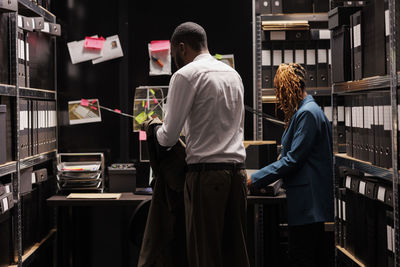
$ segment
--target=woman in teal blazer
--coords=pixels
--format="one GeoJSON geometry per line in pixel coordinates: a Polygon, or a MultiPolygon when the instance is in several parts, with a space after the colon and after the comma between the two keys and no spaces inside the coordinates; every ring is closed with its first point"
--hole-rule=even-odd
{"type": "Polygon", "coordinates": [[[281,158],[277,161],[252,174],[248,181],[248,186],[262,187],[282,178],[287,197],[289,232],[289,255],[292,266],[323,266],[318,257],[323,242],[322,238],[324,234],[324,222],[333,222],[333,159],[331,125],[321,109],[311,95],[307,95],[305,88],[305,70],[298,64],[292,63],[280,65],[274,80],[276,97],[285,115],[286,128],[282,137],[282,146],[281,158]]]}

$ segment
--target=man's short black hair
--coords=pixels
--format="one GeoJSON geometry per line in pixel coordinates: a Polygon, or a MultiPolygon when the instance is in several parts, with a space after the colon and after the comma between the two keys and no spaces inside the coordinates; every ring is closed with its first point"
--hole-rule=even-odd
{"type": "Polygon", "coordinates": [[[205,30],[199,25],[195,23],[191,22],[185,22],[176,27],[172,36],[171,41],[172,45],[177,45],[182,42],[190,46],[193,50],[197,51],[201,51],[203,48],[207,48],[207,38],[205,30]]]}

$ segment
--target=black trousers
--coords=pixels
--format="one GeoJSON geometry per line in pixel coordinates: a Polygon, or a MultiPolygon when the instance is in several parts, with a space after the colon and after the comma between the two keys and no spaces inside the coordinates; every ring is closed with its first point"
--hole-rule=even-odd
{"type": "Polygon", "coordinates": [[[186,178],[184,195],[186,227],[187,248],[189,267],[249,267],[248,257],[246,247],[246,170],[235,169],[237,170],[219,170],[197,171],[190,171],[186,174],[186,178]]]}
{"type": "Polygon", "coordinates": [[[323,251],[324,245],[324,223],[322,222],[310,224],[295,226],[289,226],[289,261],[291,267],[323,267],[323,262],[322,255],[324,255],[323,251]]]}

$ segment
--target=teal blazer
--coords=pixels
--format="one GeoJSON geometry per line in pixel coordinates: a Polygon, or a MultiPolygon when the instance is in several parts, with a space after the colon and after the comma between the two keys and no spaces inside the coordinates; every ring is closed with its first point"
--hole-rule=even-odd
{"type": "Polygon", "coordinates": [[[333,210],[334,206],[333,201],[333,158],[331,125],[325,115],[312,96],[308,95],[300,104],[298,110],[292,117],[288,127],[283,134],[282,139],[282,146],[281,159],[259,170],[251,175],[252,182],[254,187],[263,187],[281,178],[283,181],[283,185],[286,190],[288,209],[288,221],[289,225],[301,225],[319,222],[333,221],[333,210]]]}

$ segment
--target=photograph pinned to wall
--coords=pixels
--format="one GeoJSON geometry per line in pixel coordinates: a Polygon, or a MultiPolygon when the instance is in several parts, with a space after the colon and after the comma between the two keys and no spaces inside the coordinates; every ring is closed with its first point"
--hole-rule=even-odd
{"type": "Polygon", "coordinates": [[[146,119],[150,117],[155,118],[157,117],[161,120],[163,120],[165,115],[165,107],[167,94],[168,90],[168,86],[156,86],[152,87],[143,86],[135,88],[135,92],[133,108],[133,115],[136,117],[133,121],[133,131],[136,132],[140,131],[141,125],[146,119]]]}
{"type": "Polygon", "coordinates": [[[170,40],[160,40],[158,41],[152,41],[148,44],[149,60],[149,65],[150,69],[149,74],[150,76],[163,75],[171,75],[171,63],[170,44],[170,40]]]}
{"type": "Polygon", "coordinates": [[[69,117],[69,121],[71,125],[88,123],[101,122],[101,116],[100,107],[98,99],[89,99],[87,100],[83,99],[81,100],[73,101],[69,101],[68,104],[69,117]]]}
{"type": "MultiPolygon", "coordinates": [[[[87,40],[83,39],[85,40],[75,41],[67,43],[68,48],[72,64],[75,64],[91,60],[102,57],[102,53],[103,49],[97,49],[85,48],[85,43],[87,43],[87,40]]],[[[98,38],[98,35],[93,35],[95,36],[91,36],[91,38],[98,38]]]]}
{"type": "Polygon", "coordinates": [[[120,41],[118,35],[112,35],[114,36],[107,37],[104,44],[102,57],[92,60],[92,63],[95,64],[110,60],[121,57],[123,57],[123,53],[120,41]]]}
{"type": "Polygon", "coordinates": [[[235,69],[234,56],[233,54],[229,54],[223,55],[219,54],[215,54],[214,58],[215,57],[218,60],[228,65],[234,69],[235,69]]]}

